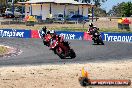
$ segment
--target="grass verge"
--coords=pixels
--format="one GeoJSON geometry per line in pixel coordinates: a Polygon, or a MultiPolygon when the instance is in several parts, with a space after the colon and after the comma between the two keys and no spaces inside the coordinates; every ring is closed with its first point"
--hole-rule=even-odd
{"type": "Polygon", "coordinates": [[[7,51],[8,53],[8,48],[3,46],[0,46],[0,55],[5,54],[7,51]]]}
{"type": "Polygon", "coordinates": [[[100,32],[115,32],[128,33],[132,33],[132,30],[131,29],[127,30],[129,29],[124,29],[112,28],[102,28],[101,27],[100,32]]]}
{"type": "MultiPolygon", "coordinates": [[[[84,28],[81,24],[75,25],[77,24],[62,24],[64,25],[60,24],[45,24],[43,25],[37,25],[33,26],[19,25],[20,26],[12,25],[8,25],[10,26],[4,25],[0,26],[0,29],[26,29],[37,30],[41,30],[43,26],[46,26],[49,30],[53,30],[66,31],[73,31],[86,32],[88,28],[89,27],[85,25],[84,28]]],[[[118,27],[105,27],[107,28],[103,27],[105,28],[99,27],[100,28],[100,32],[123,32],[121,33],[127,32],[128,34],[128,32],[132,33],[132,26],[130,26],[131,29],[129,31],[125,29],[122,30],[117,28],[118,27]]]]}
{"type": "MultiPolygon", "coordinates": [[[[132,33],[132,30],[128,30],[124,29],[123,30],[116,28],[100,28],[100,30],[98,31],[103,32],[115,32],[128,33],[132,33]]],[[[61,28],[54,28],[49,30],[53,30],[64,31],[78,31],[85,32],[89,29],[85,28],[72,28],[65,27],[61,28]]]]}

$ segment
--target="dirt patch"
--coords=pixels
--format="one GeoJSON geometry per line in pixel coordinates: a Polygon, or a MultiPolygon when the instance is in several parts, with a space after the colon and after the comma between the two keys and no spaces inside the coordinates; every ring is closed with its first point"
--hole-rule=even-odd
{"type": "MultiPolygon", "coordinates": [[[[0,70],[0,88],[82,88],[79,83],[78,80],[78,79],[81,74],[81,68],[84,67],[88,70],[90,78],[93,79],[128,79],[132,80],[132,60],[128,60],[130,61],[118,61],[101,63],[96,63],[78,64],[71,64],[53,65],[48,65],[30,66],[23,66],[15,67],[17,66],[9,67],[1,67],[0,70]]],[[[110,86],[94,86],[86,88],[132,88],[132,86],[114,86],[116,87],[110,86]]]]}

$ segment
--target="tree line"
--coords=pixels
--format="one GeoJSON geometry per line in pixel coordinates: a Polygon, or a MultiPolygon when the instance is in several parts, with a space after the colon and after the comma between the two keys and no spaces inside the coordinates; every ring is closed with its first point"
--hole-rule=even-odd
{"type": "MultiPolygon", "coordinates": [[[[105,16],[109,16],[124,17],[128,17],[132,16],[132,2],[128,1],[130,2],[124,2],[116,4],[118,5],[113,6],[111,10],[107,13],[106,14],[106,10],[105,10],[100,7],[102,3],[104,3],[109,0],[82,0],[82,2],[87,3],[94,3],[97,7],[95,9],[95,13],[94,11],[95,16],[99,16],[100,17],[105,16]]],[[[79,0],[75,0],[77,1],[79,0]]]]}
{"type": "Polygon", "coordinates": [[[108,15],[112,16],[123,17],[128,17],[132,16],[132,2],[128,1],[130,2],[125,2],[119,3],[116,5],[112,7],[112,8],[108,13],[108,15]]]}
{"type": "MultiPolygon", "coordinates": [[[[132,16],[132,2],[128,1],[130,2],[124,2],[116,4],[118,5],[113,6],[111,10],[110,10],[107,14],[105,10],[101,8],[102,3],[104,3],[109,0],[74,0],[77,1],[81,1],[83,3],[94,4],[96,7],[94,13],[94,15],[99,17],[106,16],[111,16],[124,17],[128,17],[132,16]]],[[[8,2],[12,2],[12,0],[0,0],[1,4],[0,2],[0,9],[5,8],[9,6],[12,6],[8,4],[8,2]]],[[[21,2],[26,1],[28,0],[14,0],[14,3],[17,3],[18,1],[21,2]]],[[[88,11],[91,12],[91,10],[88,11]]]]}

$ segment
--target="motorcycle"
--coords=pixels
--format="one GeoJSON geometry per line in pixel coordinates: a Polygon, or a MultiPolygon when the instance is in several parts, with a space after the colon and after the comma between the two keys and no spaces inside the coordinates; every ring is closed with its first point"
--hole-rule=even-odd
{"type": "Polygon", "coordinates": [[[49,47],[50,46],[51,36],[49,35],[45,35],[45,37],[43,39],[43,44],[49,47]]]}
{"type": "Polygon", "coordinates": [[[53,44],[53,46],[51,47],[55,54],[57,54],[61,59],[65,59],[69,57],[71,58],[71,59],[76,57],[76,55],[73,49],[71,49],[70,45],[71,44],[67,42],[69,41],[63,41],[61,42],[56,40],[53,44]]]}
{"type": "Polygon", "coordinates": [[[90,36],[91,34],[91,37],[94,43],[97,43],[99,46],[99,44],[104,45],[104,42],[103,42],[101,34],[98,32],[99,28],[95,28],[93,29],[97,29],[89,32],[88,33],[90,36]]]}
{"type": "Polygon", "coordinates": [[[93,40],[95,44],[96,42],[99,46],[99,44],[104,45],[104,41],[103,43],[102,37],[100,33],[95,32],[94,36],[92,36],[92,40],[93,40]]]}
{"type": "Polygon", "coordinates": [[[47,33],[43,34],[42,33],[41,37],[43,41],[43,44],[49,47],[50,45],[51,38],[52,38],[50,34],[49,33],[45,34],[47,33]]]}
{"type": "Polygon", "coordinates": [[[51,34],[47,32],[48,33],[46,33],[42,35],[41,36],[42,40],[43,38],[43,44],[51,48],[49,49],[52,50],[53,50],[55,54],[56,54],[62,59],[64,59],[68,57],[75,58],[76,56],[76,55],[73,49],[71,49],[69,44],[71,44],[67,42],[69,41],[64,41],[63,37],[61,36],[60,38],[60,36],[56,34],[51,36],[51,34]]]}

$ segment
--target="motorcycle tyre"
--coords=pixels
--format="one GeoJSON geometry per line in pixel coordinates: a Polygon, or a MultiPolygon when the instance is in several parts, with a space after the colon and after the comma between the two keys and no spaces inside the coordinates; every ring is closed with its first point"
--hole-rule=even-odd
{"type": "Polygon", "coordinates": [[[75,51],[72,49],[70,49],[70,56],[71,58],[75,58],[76,56],[75,51]]]}
{"type": "Polygon", "coordinates": [[[55,48],[55,52],[53,53],[56,53],[61,59],[65,59],[66,58],[64,54],[64,52],[63,54],[64,50],[60,47],[56,47],[58,48],[55,48]],[[61,53],[60,55],[57,49],[60,48],[61,48],[63,52],[61,53]]]}

